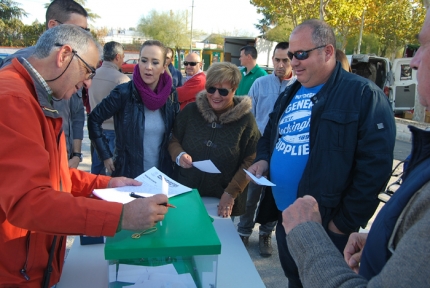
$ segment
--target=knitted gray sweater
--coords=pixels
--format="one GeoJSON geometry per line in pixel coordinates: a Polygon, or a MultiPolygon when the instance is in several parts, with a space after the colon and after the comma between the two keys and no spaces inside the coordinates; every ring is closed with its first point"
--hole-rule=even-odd
{"type": "Polygon", "coordinates": [[[368,281],[355,273],[348,267],[343,258],[332,243],[321,225],[315,222],[309,222],[303,223],[294,228],[287,236],[288,247],[297,264],[302,282],[304,287],[415,287],[430,287],[430,278],[428,274],[430,270],[429,260],[430,256],[430,183],[426,183],[411,199],[402,214],[403,218],[395,236],[395,250],[380,274],[368,281]]]}

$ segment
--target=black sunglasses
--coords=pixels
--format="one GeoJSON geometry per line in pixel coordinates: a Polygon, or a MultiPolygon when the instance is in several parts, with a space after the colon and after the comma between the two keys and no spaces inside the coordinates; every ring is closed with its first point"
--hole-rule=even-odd
{"type": "Polygon", "coordinates": [[[309,52],[310,52],[317,49],[322,48],[328,45],[322,45],[309,50],[303,51],[297,51],[293,53],[289,52],[287,54],[291,61],[293,59],[293,55],[297,60],[304,60],[308,58],[309,56],[309,52]]]}
{"type": "MultiPolygon", "coordinates": [[[[79,27],[88,32],[90,32],[90,28],[86,28],[79,26],[79,27]]],[[[64,24],[64,23],[59,21],[55,19],[53,20],[57,22],[60,24],[64,24]]]]}
{"type": "MultiPolygon", "coordinates": [[[[88,64],[87,62],[78,55],[76,50],[72,49],[72,53],[80,60],[84,63],[86,67],[90,72],[89,77],[88,75],[87,80],[89,80],[93,79],[96,74],[96,69],[88,64]]],[[[55,43],[55,46],[60,47],[64,46],[63,44],[55,43]]],[[[67,66],[66,70],[68,68],[67,66]]]]}
{"type": "Polygon", "coordinates": [[[195,66],[199,63],[201,62],[191,62],[185,61],[183,62],[184,66],[189,66],[187,65],[194,66],[195,66]]]}
{"type": "Polygon", "coordinates": [[[214,94],[216,91],[217,90],[220,95],[225,97],[226,96],[232,91],[232,89],[222,88],[210,87],[206,89],[209,94],[214,94]]]}

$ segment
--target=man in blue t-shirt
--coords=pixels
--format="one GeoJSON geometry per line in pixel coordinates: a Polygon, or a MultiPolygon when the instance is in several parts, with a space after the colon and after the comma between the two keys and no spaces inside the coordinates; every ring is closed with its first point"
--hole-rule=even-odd
{"type": "Polygon", "coordinates": [[[336,247],[342,252],[348,239],[348,235],[366,225],[378,206],[378,193],[390,175],[392,163],[395,138],[395,122],[388,100],[381,89],[369,80],[343,70],[340,63],[335,60],[336,44],[335,36],[332,30],[325,22],[318,20],[308,20],[295,28],[290,37],[288,56],[297,79],[277,100],[263,134],[258,143],[255,163],[247,170],[258,177],[266,174],[276,186],[265,189],[256,221],[260,223],[277,220],[276,236],[280,261],[290,287],[302,287],[297,267],[288,249],[285,231],[282,225],[282,211],[292,204],[297,198],[306,195],[312,195],[318,202],[323,226],[336,247]],[[268,201],[272,193],[275,203],[268,201]]]}
{"type": "Polygon", "coordinates": [[[313,87],[309,88],[301,86],[282,115],[278,127],[279,138],[272,155],[270,163],[270,180],[277,184],[271,189],[277,206],[281,212],[296,200],[298,185],[308,160],[309,154],[309,136],[311,115],[313,103],[311,99],[322,88],[324,84],[313,87]],[[295,167],[287,174],[283,173],[286,162],[291,167],[295,167]]]}

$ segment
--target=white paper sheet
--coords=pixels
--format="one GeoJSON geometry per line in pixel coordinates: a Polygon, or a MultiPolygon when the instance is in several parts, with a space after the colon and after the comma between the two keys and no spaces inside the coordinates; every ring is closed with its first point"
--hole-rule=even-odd
{"type": "Polygon", "coordinates": [[[141,186],[127,186],[114,188],[100,189],[95,189],[93,192],[96,196],[107,201],[123,203],[123,204],[136,200],[128,195],[132,192],[144,197],[149,197],[154,195],[163,193],[162,189],[163,177],[168,187],[168,196],[169,198],[183,193],[190,192],[192,189],[181,184],[173,180],[157,169],[158,168],[153,167],[144,173],[135,178],[135,179],[143,183],[141,186]]]}
{"type": "Polygon", "coordinates": [[[160,266],[152,267],[145,267],[146,271],[141,274],[139,278],[135,281],[135,285],[127,287],[141,288],[139,287],[164,288],[197,288],[192,277],[189,273],[182,274],[178,274],[173,264],[168,264],[160,266]]]}
{"type": "Polygon", "coordinates": [[[204,160],[202,161],[197,161],[193,162],[193,166],[200,170],[204,172],[211,173],[221,173],[211,160],[204,160]]]}
{"type": "Polygon", "coordinates": [[[263,186],[277,186],[274,183],[270,182],[267,178],[263,177],[259,178],[256,177],[248,171],[244,169],[243,169],[248,176],[256,183],[263,186]]]}
{"type": "Polygon", "coordinates": [[[147,272],[147,267],[143,266],[134,265],[120,264],[118,269],[117,280],[117,281],[121,282],[134,283],[138,280],[141,274],[147,272]]]}

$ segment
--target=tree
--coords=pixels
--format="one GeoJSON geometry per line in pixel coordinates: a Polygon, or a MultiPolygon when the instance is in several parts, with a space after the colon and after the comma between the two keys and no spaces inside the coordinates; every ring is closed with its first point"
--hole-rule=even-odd
{"type": "Polygon", "coordinates": [[[220,45],[224,45],[224,40],[226,35],[222,34],[217,34],[213,33],[206,39],[207,43],[215,44],[220,45]]]}
{"type": "Polygon", "coordinates": [[[20,4],[11,0],[0,0],[0,45],[7,46],[11,46],[16,40],[20,38],[20,30],[24,25],[20,19],[27,16],[25,10],[19,7],[20,4]]]}
{"type": "Polygon", "coordinates": [[[398,50],[404,48],[407,43],[417,43],[415,37],[419,32],[423,24],[426,11],[422,4],[421,0],[399,0],[394,3],[392,1],[384,0],[374,0],[375,5],[374,8],[367,11],[365,16],[372,19],[368,26],[368,31],[377,35],[379,40],[382,45],[381,56],[386,56],[392,59],[396,56],[398,50]]]}
{"type": "MultiPolygon", "coordinates": [[[[169,47],[175,48],[175,51],[179,51],[183,47],[189,46],[191,33],[187,26],[187,15],[185,11],[173,12],[174,11],[166,12],[159,12],[155,10],[151,10],[146,17],[142,17],[138,26],[137,30],[143,33],[146,37],[161,41],[165,45],[169,47]]],[[[192,31],[195,36],[197,31],[192,31]]]]}
{"type": "Polygon", "coordinates": [[[22,5],[18,3],[11,0],[0,0],[0,18],[3,22],[5,20],[20,19],[23,17],[27,17],[27,14],[24,9],[23,9],[18,6],[22,5]]]}
{"type": "Polygon", "coordinates": [[[415,40],[411,36],[417,34],[424,20],[425,12],[423,5],[422,0],[401,0],[397,1],[387,0],[358,0],[354,1],[346,0],[251,0],[251,4],[257,7],[257,11],[269,14],[272,20],[277,24],[290,23],[295,27],[305,20],[313,18],[323,18],[334,30],[339,41],[338,48],[345,49],[348,43],[348,39],[358,34],[361,21],[364,11],[366,11],[364,19],[364,27],[363,34],[372,34],[377,36],[382,46],[381,55],[389,54],[394,55],[396,51],[403,47],[405,44],[415,40]]]}
{"type": "Polygon", "coordinates": [[[289,41],[289,37],[291,33],[293,28],[291,24],[292,23],[285,23],[276,26],[268,31],[267,34],[267,39],[271,41],[280,42],[287,42],[289,41]]]}
{"type": "Polygon", "coordinates": [[[107,27],[101,27],[103,28],[96,29],[92,29],[91,32],[96,40],[102,45],[104,45],[105,44],[104,39],[108,34],[109,31],[107,27]]]}
{"type": "Polygon", "coordinates": [[[22,40],[18,43],[14,44],[14,46],[22,46],[26,47],[30,46],[34,46],[39,38],[43,33],[45,30],[45,24],[41,23],[36,20],[30,25],[25,25],[21,30],[22,40]]]}
{"type": "Polygon", "coordinates": [[[255,27],[259,30],[262,35],[262,38],[266,39],[266,35],[269,31],[271,28],[272,22],[270,14],[263,12],[262,11],[263,17],[263,19],[258,20],[258,24],[254,24],[255,27]]]}

